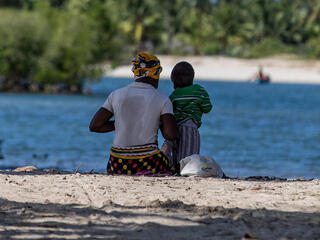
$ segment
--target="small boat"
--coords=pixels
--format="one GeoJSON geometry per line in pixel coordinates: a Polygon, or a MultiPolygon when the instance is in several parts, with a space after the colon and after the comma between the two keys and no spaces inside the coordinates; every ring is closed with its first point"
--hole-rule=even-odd
{"type": "Polygon", "coordinates": [[[269,77],[267,75],[266,77],[260,78],[256,78],[254,81],[255,83],[260,84],[266,84],[271,82],[269,77]]]}
{"type": "Polygon", "coordinates": [[[263,73],[263,69],[261,65],[259,68],[259,71],[258,72],[253,79],[254,82],[258,84],[263,84],[270,83],[271,81],[270,76],[263,73]]]}

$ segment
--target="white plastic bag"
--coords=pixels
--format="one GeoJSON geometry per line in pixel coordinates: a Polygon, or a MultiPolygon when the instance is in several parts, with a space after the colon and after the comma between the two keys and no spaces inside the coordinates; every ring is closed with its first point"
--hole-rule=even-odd
{"type": "Polygon", "coordinates": [[[223,172],[220,166],[215,162],[213,158],[206,156],[195,154],[192,155],[185,158],[180,161],[180,172],[181,176],[191,176],[210,177],[214,177],[219,178],[223,177],[223,172]]]}

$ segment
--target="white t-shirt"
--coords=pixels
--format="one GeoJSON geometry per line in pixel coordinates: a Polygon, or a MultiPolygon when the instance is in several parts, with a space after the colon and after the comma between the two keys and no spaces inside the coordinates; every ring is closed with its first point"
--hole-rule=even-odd
{"type": "Polygon", "coordinates": [[[102,107],[108,110],[114,114],[115,122],[115,134],[113,142],[113,147],[126,147],[157,143],[160,120],[160,116],[168,113],[173,114],[172,104],[169,98],[158,91],[150,84],[139,82],[135,82],[125,87],[114,91],[109,96],[102,107]]]}

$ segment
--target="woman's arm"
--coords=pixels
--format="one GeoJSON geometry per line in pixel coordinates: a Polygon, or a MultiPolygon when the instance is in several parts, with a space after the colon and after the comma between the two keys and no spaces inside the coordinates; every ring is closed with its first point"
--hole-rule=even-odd
{"type": "Polygon", "coordinates": [[[178,138],[178,129],[173,115],[171,114],[164,114],[160,116],[160,123],[161,121],[160,129],[164,138],[167,140],[174,140],[178,138]]]}
{"type": "Polygon", "coordinates": [[[96,113],[90,123],[90,124],[89,128],[91,132],[103,133],[108,132],[115,130],[114,121],[110,121],[113,115],[113,113],[104,108],[100,108],[96,113]]]}

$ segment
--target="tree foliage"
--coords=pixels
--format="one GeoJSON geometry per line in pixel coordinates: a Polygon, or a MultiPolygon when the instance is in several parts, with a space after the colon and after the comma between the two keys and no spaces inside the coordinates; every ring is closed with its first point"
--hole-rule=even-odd
{"type": "Polygon", "coordinates": [[[46,19],[39,14],[26,11],[9,10],[1,11],[0,32],[0,76],[3,76],[2,88],[7,89],[15,88],[20,86],[25,87],[32,79],[32,78],[37,71],[37,66],[39,58],[45,51],[49,39],[47,34],[48,25],[46,19]]]}
{"type": "Polygon", "coordinates": [[[56,15],[51,34],[46,50],[43,55],[39,58],[38,69],[34,79],[40,83],[61,84],[68,89],[73,89],[80,92],[84,78],[91,78],[95,77],[96,69],[92,64],[95,63],[94,52],[96,48],[97,31],[93,22],[90,18],[79,10],[70,1],[70,5],[67,6],[66,10],[52,13],[46,12],[47,16],[51,14],[56,15]]]}
{"type": "Polygon", "coordinates": [[[96,66],[102,62],[117,63],[125,61],[139,50],[144,50],[159,54],[193,54],[210,55],[215,54],[242,57],[259,57],[276,54],[287,53],[296,53],[308,56],[320,57],[320,0],[175,0],[50,0],[2,0],[0,6],[0,75],[8,88],[15,86],[22,81],[27,86],[31,84],[61,86],[68,88],[80,89],[85,79],[93,79],[98,76],[99,70],[96,66]]]}

